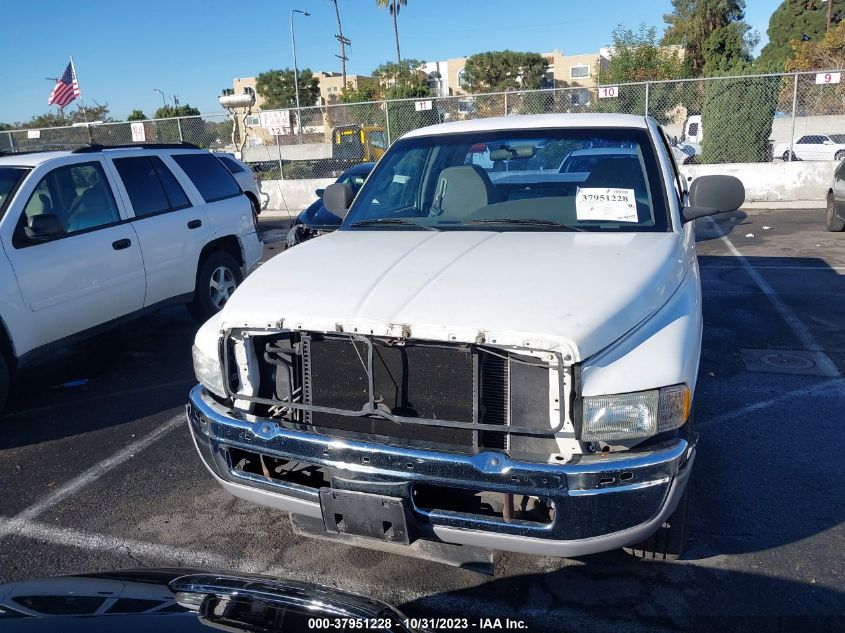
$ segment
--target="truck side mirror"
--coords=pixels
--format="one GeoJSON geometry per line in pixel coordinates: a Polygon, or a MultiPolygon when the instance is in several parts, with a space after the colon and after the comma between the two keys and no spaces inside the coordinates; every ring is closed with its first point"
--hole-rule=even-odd
{"type": "Polygon", "coordinates": [[[689,205],[682,210],[682,222],[688,222],[703,217],[721,213],[735,211],[742,205],[745,199],[745,189],[741,181],[737,177],[722,175],[708,175],[699,177],[692,181],[689,191],[689,205]]]}
{"type": "Polygon", "coordinates": [[[326,210],[342,219],[346,216],[353,199],[353,193],[351,188],[348,184],[342,183],[333,183],[326,187],[323,194],[323,204],[326,210]]]}
{"type": "Polygon", "coordinates": [[[320,198],[322,198],[324,194],[325,190],[326,189],[320,188],[319,188],[315,190],[315,195],[320,198]]]}
{"type": "Polygon", "coordinates": [[[34,241],[44,241],[64,234],[66,231],[62,221],[57,214],[50,213],[45,213],[28,217],[27,224],[24,228],[24,233],[29,240],[34,241]]]}

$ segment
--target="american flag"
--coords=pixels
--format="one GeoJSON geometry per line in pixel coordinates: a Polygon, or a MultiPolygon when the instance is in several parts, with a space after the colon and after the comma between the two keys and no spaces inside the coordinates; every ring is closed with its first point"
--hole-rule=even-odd
{"type": "Polygon", "coordinates": [[[61,78],[58,79],[56,84],[53,89],[48,100],[48,105],[57,105],[62,109],[81,94],[72,61],[66,68],[61,78]]]}

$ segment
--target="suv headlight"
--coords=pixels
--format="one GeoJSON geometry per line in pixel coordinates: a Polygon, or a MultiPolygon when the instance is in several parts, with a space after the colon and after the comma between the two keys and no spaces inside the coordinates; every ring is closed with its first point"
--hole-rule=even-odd
{"type": "Polygon", "coordinates": [[[687,385],[683,384],[653,390],[623,394],[583,397],[582,431],[581,436],[582,441],[607,441],[645,438],[682,426],[688,418],[690,409],[691,395],[687,385]]]}
{"type": "Polygon", "coordinates": [[[194,371],[198,382],[204,386],[207,390],[222,398],[226,397],[224,386],[222,368],[220,360],[206,355],[194,344],[192,350],[194,371]]]}

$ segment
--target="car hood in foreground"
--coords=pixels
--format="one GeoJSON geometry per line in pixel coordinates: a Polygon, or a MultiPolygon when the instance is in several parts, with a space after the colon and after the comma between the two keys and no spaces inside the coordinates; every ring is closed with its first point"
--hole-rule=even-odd
{"type": "Polygon", "coordinates": [[[319,238],[274,257],[246,279],[223,310],[220,322],[222,328],[246,326],[348,332],[435,340],[474,342],[552,350],[571,355],[576,362],[605,348],[661,307],[677,288],[695,255],[679,234],[667,233],[526,232],[381,230],[343,230],[319,238]]]}
{"type": "Polygon", "coordinates": [[[88,633],[120,631],[124,633],[155,631],[159,633],[182,632],[308,630],[314,618],[337,618],[351,620],[379,619],[393,622],[388,630],[404,633],[411,631],[402,624],[406,617],[385,603],[362,596],[319,585],[303,582],[175,569],[144,569],[107,572],[86,575],[48,578],[0,585],[0,629],[14,633],[52,631],[88,633]]]}

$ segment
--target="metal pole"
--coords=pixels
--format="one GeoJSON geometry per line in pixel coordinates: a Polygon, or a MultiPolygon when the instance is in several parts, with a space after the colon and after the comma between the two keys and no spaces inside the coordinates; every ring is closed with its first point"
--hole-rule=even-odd
{"type": "Polygon", "coordinates": [[[154,89],[154,92],[158,92],[161,96],[163,105],[163,108],[166,108],[167,106],[165,95],[163,91],[159,89],[154,89]]]}
{"type": "Polygon", "coordinates": [[[391,144],[390,122],[389,117],[389,101],[385,100],[384,102],[385,112],[386,141],[388,148],[391,144]]]}
{"type": "Polygon", "coordinates": [[[792,163],[795,131],[795,125],[797,102],[798,73],[795,73],[793,78],[794,80],[792,106],[792,116],[790,140],[788,161],[792,163]]]}
{"type": "Polygon", "coordinates": [[[297,115],[298,142],[302,143],[301,132],[302,134],[300,105],[299,98],[298,71],[296,53],[296,46],[294,24],[294,14],[299,13],[305,16],[309,16],[309,13],[297,9],[293,9],[290,14],[290,24],[292,48],[294,72],[294,87],[297,115]]]}
{"type": "Polygon", "coordinates": [[[648,81],[645,85],[645,116],[649,116],[649,110],[650,88],[650,84],[648,81]]]}
{"type": "Polygon", "coordinates": [[[281,143],[277,137],[276,141],[278,153],[278,160],[280,173],[278,178],[283,181],[283,166],[281,148],[281,143]]]}
{"type": "Polygon", "coordinates": [[[181,119],[178,117],[176,117],[177,124],[178,128],[179,138],[180,143],[184,142],[183,137],[183,133],[181,123],[181,119]]]}
{"type": "Polygon", "coordinates": [[[14,152],[15,150],[14,138],[11,131],[10,130],[7,134],[9,139],[9,143],[11,151],[14,152]]]}

